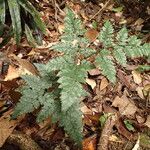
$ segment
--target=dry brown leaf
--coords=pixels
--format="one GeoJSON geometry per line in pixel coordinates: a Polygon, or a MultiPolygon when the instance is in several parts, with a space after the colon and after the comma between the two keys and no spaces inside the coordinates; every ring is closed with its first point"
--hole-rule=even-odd
{"type": "Polygon", "coordinates": [[[150,128],[150,115],[148,115],[146,122],[144,124],[148,127],[150,128]]]}
{"type": "Polygon", "coordinates": [[[85,105],[81,107],[81,112],[84,114],[92,114],[92,111],[85,105]]]}
{"type": "Polygon", "coordinates": [[[7,112],[0,118],[0,147],[2,147],[5,142],[10,135],[13,131],[14,129],[21,120],[23,118],[19,118],[16,120],[11,120],[11,118],[12,110],[11,110],[7,112]]]}
{"type": "Polygon", "coordinates": [[[144,117],[137,114],[135,115],[137,116],[135,116],[137,120],[137,121],[139,124],[143,124],[145,122],[145,118],[144,117]]]}
{"type": "Polygon", "coordinates": [[[144,99],[143,91],[143,87],[137,87],[136,90],[138,94],[141,99],[144,99]]]}
{"type": "Polygon", "coordinates": [[[135,83],[138,84],[140,84],[142,82],[142,78],[140,73],[139,72],[134,70],[135,71],[132,71],[133,78],[135,83]]]}
{"type": "Polygon", "coordinates": [[[23,59],[18,59],[18,61],[22,69],[24,69],[24,72],[28,73],[26,74],[39,75],[39,73],[35,66],[28,61],[23,59]]]}
{"type": "Polygon", "coordinates": [[[96,39],[98,35],[98,31],[97,31],[94,29],[89,29],[85,34],[86,39],[87,38],[92,42],[94,42],[96,39]]]}
{"type": "Polygon", "coordinates": [[[92,90],[93,89],[96,87],[96,81],[92,79],[86,78],[86,83],[91,86],[92,90]]]}
{"type": "Polygon", "coordinates": [[[119,112],[123,115],[129,116],[132,115],[130,116],[134,115],[137,110],[137,108],[134,103],[125,96],[122,96],[121,98],[118,96],[117,95],[112,104],[112,106],[117,107],[119,108],[119,112]]]}
{"type": "Polygon", "coordinates": [[[20,77],[20,73],[19,69],[16,68],[10,65],[9,66],[8,71],[6,76],[5,77],[4,81],[7,81],[12,80],[16,78],[20,77]]]}
{"type": "Polygon", "coordinates": [[[61,35],[64,31],[64,27],[65,29],[64,24],[60,24],[59,26],[58,24],[58,30],[61,35]]]}
{"type": "Polygon", "coordinates": [[[4,81],[9,81],[17,78],[22,76],[23,75],[33,75],[31,72],[24,68],[23,69],[20,65],[20,68],[16,68],[10,65],[8,69],[7,75],[5,77],[4,81]]]}
{"type": "Polygon", "coordinates": [[[89,71],[88,71],[91,76],[101,75],[99,74],[101,73],[99,69],[93,69],[89,71]]]}
{"type": "Polygon", "coordinates": [[[109,83],[107,79],[105,78],[104,77],[101,81],[100,86],[100,91],[104,89],[108,86],[109,83]]]}
{"type": "Polygon", "coordinates": [[[82,143],[83,147],[83,150],[96,150],[96,135],[94,135],[90,137],[83,140],[83,145],[82,143]]]}
{"type": "Polygon", "coordinates": [[[30,74],[34,75],[39,76],[39,72],[35,66],[27,60],[23,59],[21,59],[15,55],[14,54],[10,54],[10,57],[12,57],[18,62],[19,66],[22,71],[21,72],[23,71],[23,75],[25,73],[26,74],[30,74]]]}
{"type": "Polygon", "coordinates": [[[126,75],[122,70],[118,69],[117,75],[121,82],[121,83],[127,87],[131,90],[135,90],[135,86],[134,85],[130,83],[130,79],[129,76],[126,75]]]}

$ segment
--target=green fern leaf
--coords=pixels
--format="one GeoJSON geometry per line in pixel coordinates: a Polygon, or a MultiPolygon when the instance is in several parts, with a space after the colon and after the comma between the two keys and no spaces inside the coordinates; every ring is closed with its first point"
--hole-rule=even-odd
{"type": "Polygon", "coordinates": [[[26,76],[21,77],[26,81],[26,85],[20,89],[22,96],[19,103],[17,105],[14,112],[13,117],[14,118],[25,113],[31,112],[35,109],[36,109],[42,104],[44,103],[40,103],[45,101],[45,97],[43,96],[45,92],[51,85],[49,80],[46,79],[48,78],[38,78],[40,77],[26,75],[26,76]]]}
{"type": "Polygon", "coordinates": [[[20,7],[17,0],[7,0],[8,4],[11,17],[13,29],[15,39],[18,45],[19,41],[20,43],[22,29],[21,26],[20,11],[20,7]]]}
{"type": "Polygon", "coordinates": [[[102,70],[102,74],[106,76],[112,83],[115,83],[116,81],[116,72],[114,64],[110,58],[109,57],[110,54],[109,51],[108,51],[104,49],[105,50],[102,50],[98,56],[96,58],[96,62],[97,66],[101,68],[102,70]]]}
{"type": "Polygon", "coordinates": [[[31,3],[28,2],[30,1],[24,0],[19,0],[18,2],[25,10],[31,14],[38,28],[44,33],[46,33],[46,27],[42,20],[41,21],[41,17],[39,13],[34,7],[31,3]]]}
{"type": "Polygon", "coordinates": [[[114,49],[113,53],[114,57],[117,61],[118,62],[122,65],[125,66],[127,62],[125,52],[124,54],[123,47],[119,46],[115,46],[114,49]]]}
{"type": "Polygon", "coordinates": [[[138,37],[134,35],[128,38],[128,45],[133,47],[137,47],[141,45],[141,40],[137,38],[138,37]]]}
{"type": "Polygon", "coordinates": [[[6,16],[5,11],[5,0],[1,0],[0,3],[0,25],[1,23],[4,24],[5,22],[5,14],[6,16]]]}
{"type": "Polygon", "coordinates": [[[142,48],[143,55],[149,57],[150,55],[150,44],[149,43],[145,43],[142,47],[141,50],[142,48]]]}
{"type": "Polygon", "coordinates": [[[128,33],[126,28],[125,27],[121,29],[118,33],[116,38],[119,43],[117,44],[122,45],[126,45],[127,39],[128,37],[128,33]]]}
{"type": "Polygon", "coordinates": [[[112,24],[108,21],[106,21],[100,33],[99,38],[100,42],[102,42],[104,47],[106,48],[112,46],[113,41],[112,36],[113,38],[113,32],[114,30],[112,24]]]}
{"type": "Polygon", "coordinates": [[[77,18],[71,9],[66,9],[66,14],[67,14],[64,21],[65,21],[65,27],[64,32],[66,33],[62,36],[64,40],[68,41],[67,38],[68,40],[68,35],[73,38],[70,39],[76,39],[76,37],[77,37],[84,34],[85,30],[82,28],[82,24],[81,20],[77,18]]]}
{"type": "Polygon", "coordinates": [[[63,126],[65,130],[70,136],[71,137],[73,137],[71,138],[79,144],[77,145],[81,145],[82,139],[82,132],[83,128],[82,121],[82,114],[80,110],[79,109],[79,105],[75,104],[77,105],[74,105],[71,107],[65,112],[64,111],[60,119],[61,126],[63,126]]]}
{"type": "Polygon", "coordinates": [[[66,55],[71,55],[71,56],[75,54],[78,50],[78,41],[68,41],[70,42],[66,41],[63,41],[61,42],[56,45],[52,46],[51,50],[52,49],[54,49],[60,52],[65,52],[66,55]]]}
{"type": "Polygon", "coordinates": [[[62,111],[66,111],[67,110],[73,105],[80,102],[79,99],[82,97],[87,95],[87,94],[80,83],[85,83],[85,79],[87,74],[87,69],[88,71],[90,66],[87,66],[87,64],[84,64],[80,66],[75,65],[71,65],[69,64],[65,67],[67,68],[63,68],[58,74],[59,78],[58,80],[58,84],[59,82],[60,84],[59,88],[61,89],[61,98],[62,107],[62,111]]]}
{"type": "Polygon", "coordinates": [[[43,95],[42,94],[39,98],[41,106],[42,104],[43,106],[41,110],[38,115],[37,120],[37,122],[42,122],[43,121],[52,115],[55,110],[55,106],[54,108],[55,104],[55,102],[54,98],[53,93],[47,93],[43,95]]]}

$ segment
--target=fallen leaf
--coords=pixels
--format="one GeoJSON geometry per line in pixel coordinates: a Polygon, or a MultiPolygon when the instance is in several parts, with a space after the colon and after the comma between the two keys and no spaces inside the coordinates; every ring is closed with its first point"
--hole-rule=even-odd
{"type": "Polygon", "coordinates": [[[59,26],[58,24],[58,30],[61,35],[64,31],[64,27],[65,29],[64,24],[60,24],[59,26]]]}
{"type": "Polygon", "coordinates": [[[130,79],[129,78],[123,71],[119,69],[117,73],[118,78],[120,79],[121,83],[131,90],[135,90],[135,89],[134,85],[130,83],[130,79]]]}
{"type": "Polygon", "coordinates": [[[150,128],[150,115],[148,115],[146,122],[144,124],[148,127],[150,128]]]}
{"type": "Polygon", "coordinates": [[[104,89],[108,86],[109,83],[107,79],[105,78],[104,77],[101,81],[100,86],[100,91],[104,89]]]}
{"type": "Polygon", "coordinates": [[[129,116],[133,116],[137,110],[138,109],[132,101],[127,98],[127,97],[123,95],[121,98],[118,96],[117,95],[112,104],[112,106],[117,107],[119,108],[119,112],[123,115],[129,116]]]}
{"type": "Polygon", "coordinates": [[[20,77],[20,73],[19,69],[17,69],[14,67],[10,65],[9,66],[8,71],[6,76],[5,77],[4,81],[7,81],[12,80],[16,78],[20,77]]]}
{"type": "Polygon", "coordinates": [[[135,115],[137,116],[135,116],[137,120],[137,121],[139,124],[143,124],[145,122],[145,118],[144,117],[137,114],[135,115]]]}
{"type": "Polygon", "coordinates": [[[82,143],[83,147],[82,150],[96,150],[96,135],[92,135],[94,136],[90,136],[90,137],[83,140],[83,145],[82,143]]]}
{"type": "Polygon", "coordinates": [[[91,86],[91,87],[93,90],[96,86],[96,81],[92,79],[87,78],[86,81],[87,84],[91,86]]]}
{"type": "Polygon", "coordinates": [[[89,29],[85,34],[86,39],[87,38],[92,42],[94,42],[96,39],[98,35],[99,34],[97,30],[93,29],[89,29]]]}
{"type": "Polygon", "coordinates": [[[135,83],[138,84],[140,84],[142,82],[142,78],[140,73],[139,72],[134,70],[135,71],[132,71],[133,78],[135,83]]]}
{"type": "Polygon", "coordinates": [[[18,62],[21,69],[22,70],[24,70],[23,73],[31,74],[34,75],[39,76],[39,72],[35,66],[27,60],[23,59],[21,59],[15,55],[13,54],[9,55],[11,56],[18,62]]]}
{"type": "Polygon", "coordinates": [[[92,111],[85,105],[81,107],[81,112],[84,114],[92,114],[92,111]]]}
{"type": "Polygon", "coordinates": [[[138,138],[135,145],[134,146],[132,150],[139,150],[140,146],[140,135],[138,135],[138,138]]]}
{"type": "Polygon", "coordinates": [[[22,119],[21,117],[16,120],[11,120],[11,118],[12,110],[10,110],[6,112],[0,119],[0,147],[2,147],[5,142],[10,135],[13,131],[14,129],[17,125],[22,119]]]}
{"type": "Polygon", "coordinates": [[[136,90],[138,94],[141,99],[144,99],[143,91],[143,87],[137,87],[136,90]]]}
{"type": "Polygon", "coordinates": [[[91,76],[94,76],[102,74],[101,73],[99,69],[93,69],[89,71],[88,71],[91,76]]]}

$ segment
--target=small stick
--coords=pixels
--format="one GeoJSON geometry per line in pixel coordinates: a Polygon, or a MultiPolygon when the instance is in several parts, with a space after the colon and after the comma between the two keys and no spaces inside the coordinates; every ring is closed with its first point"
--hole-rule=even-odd
{"type": "Polygon", "coordinates": [[[115,124],[117,120],[117,114],[111,114],[108,118],[106,122],[105,123],[104,127],[102,131],[100,139],[99,138],[98,149],[96,150],[108,150],[109,137],[110,137],[112,130],[112,129],[115,124]]]}
{"type": "Polygon", "coordinates": [[[95,17],[105,9],[111,0],[108,0],[99,11],[90,18],[90,20],[94,19],[95,17]]]}

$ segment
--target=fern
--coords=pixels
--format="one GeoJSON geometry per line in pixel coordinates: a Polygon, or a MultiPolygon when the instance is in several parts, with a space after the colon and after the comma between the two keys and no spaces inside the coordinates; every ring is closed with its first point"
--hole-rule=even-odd
{"type": "Polygon", "coordinates": [[[63,126],[69,135],[79,144],[81,144],[82,137],[81,133],[83,129],[82,120],[82,114],[80,110],[80,101],[82,97],[87,95],[86,91],[82,88],[82,83],[85,83],[85,79],[87,76],[87,71],[93,68],[91,64],[85,60],[81,60],[77,63],[79,59],[78,56],[83,54],[84,45],[88,44],[87,40],[83,36],[85,32],[82,27],[81,22],[78,18],[76,18],[73,12],[69,9],[67,9],[67,15],[65,19],[65,26],[66,24],[65,32],[60,38],[61,41],[56,45],[51,48],[55,49],[60,52],[63,52],[63,55],[51,60],[45,65],[38,64],[37,67],[41,73],[41,77],[33,77],[27,76],[22,78],[26,81],[26,85],[21,89],[22,96],[18,104],[15,109],[13,117],[15,118],[19,115],[26,113],[31,112],[35,109],[38,109],[41,105],[42,107],[38,114],[37,119],[38,122],[42,121],[47,117],[51,116],[54,122],[59,121],[60,126],[63,126]],[[56,72],[55,79],[56,80],[52,80],[52,75],[50,79],[50,75],[52,72],[56,72]],[[49,88],[54,90],[48,92],[49,88]],[[28,92],[33,93],[28,95],[28,92]],[[27,108],[23,109],[24,105],[27,108]],[[31,99],[29,100],[30,95],[31,99]]]}
{"type": "Polygon", "coordinates": [[[21,89],[22,96],[20,100],[15,109],[13,116],[15,118],[19,115],[30,112],[34,111],[34,109],[38,109],[37,120],[39,122],[45,119],[50,116],[54,123],[58,121],[60,126],[64,127],[64,129],[72,138],[75,141],[79,144],[81,144],[82,138],[82,132],[83,128],[82,119],[82,114],[80,110],[80,106],[81,98],[87,95],[87,93],[81,85],[85,83],[85,79],[87,76],[87,71],[91,69],[96,66],[102,70],[102,74],[106,76],[111,82],[116,83],[116,69],[117,63],[120,65],[125,66],[127,62],[127,57],[150,57],[150,44],[141,44],[141,42],[136,36],[132,36],[128,38],[128,34],[126,28],[121,29],[115,37],[113,27],[109,21],[105,23],[98,37],[103,47],[101,50],[97,51],[89,47],[89,41],[84,37],[85,31],[83,27],[80,19],[76,17],[74,13],[70,9],[66,9],[65,26],[64,34],[60,38],[59,43],[51,48],[52,50],[56,50],[62,54],[62,55],[55,58],[51,60],[46,64],[36,64],[37,67],[41,75],[40,77],[30,76],[24,76],[23,78],[26,83],[21,89]],[[94,65],[92,63],[88,62],[86,58],[91,56],[96,54],[96,57],[94,65]],[[81,60],[81,56],[83,56],[81,60]]]}
{"type": "Polygon", "coordinates": [[[127,62],[127,57],[133,58],[140,57],[150,57],[150,44],[147,44],[149,43],[143,45],[140,39],[138,39],[136,35],[128,37],[128,33],[126,28],[125,27],[123,28],[117,33],[116,38],[113,37],[115,37],[113,33],[114,30],[111,23],[108,21],[107,20],[99,35],[99,39],[101,43],[102,42],[104,48],[109,54],[109,56],[107,55],[103,55],[99,54],[96,58],[96,65],[102,69],[103,76],[104,74],[111,82],[115,83],[116,79],[116,75],[115,66],[113,62],[115,59],[116,61],[114,62],[121,64],[119,65],[125,66],[127,62]]]}

